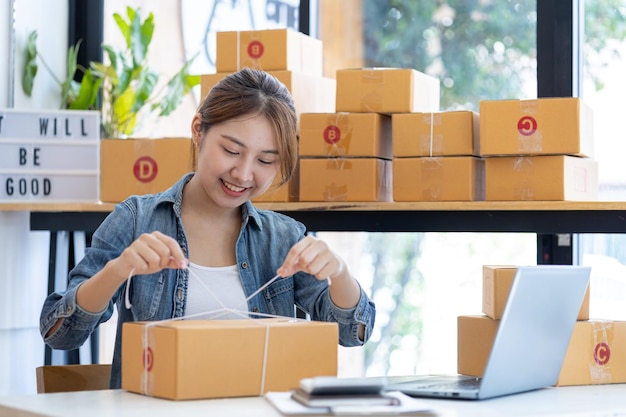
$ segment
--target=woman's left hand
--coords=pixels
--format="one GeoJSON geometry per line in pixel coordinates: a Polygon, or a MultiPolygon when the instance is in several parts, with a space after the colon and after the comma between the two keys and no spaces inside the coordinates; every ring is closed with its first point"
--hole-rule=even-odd
{"type": "Polygon", "coordinates": [[[309,235],[294,245],[290,250],[282,266],[276,271],[280,276],[285,277],[292,275],[299,271],[302,271],[314,276],[319,280],[332,279],[340,279],[349,276],[346,266],[343,260],[332,251],[325,242],[309,235]]]}

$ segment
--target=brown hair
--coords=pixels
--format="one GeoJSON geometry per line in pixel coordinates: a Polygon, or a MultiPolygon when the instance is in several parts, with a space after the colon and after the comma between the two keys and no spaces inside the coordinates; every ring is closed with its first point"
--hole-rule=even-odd
{"type": "Polygon", "coordinates": [[[296,166],[298,156],[297,141],[297,118],[292,97],[288,89],[275,77],[263,71],[249,68],[244,68],[236,72],[228,75],[214,86],[197,109],[201,122],[201,130],[203,138],[211,127],[238,117],[249,115],[260,115],[266,118],[272,126],[274,131],[281,163],[280,167],[282,180],[280,185],[286,183],[292,176],[296,166]]]}

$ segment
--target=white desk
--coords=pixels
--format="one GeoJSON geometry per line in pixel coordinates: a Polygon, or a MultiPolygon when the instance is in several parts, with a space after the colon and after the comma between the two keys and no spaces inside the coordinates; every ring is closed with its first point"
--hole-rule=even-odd
{"type": "MultiPolygon", "coordinates": [[[[69,393],[44,394],[16,397],[0,397],[0,417],[41,417],[45,416],[64,417],[114,417],[135,416],[166,417],[179,416],[192,417],[196,416],[259,417],[281,417],[280,413],[276,410],[262,397],[253,397],[230,399],[179,401],[162,400],[118,390],[106,390],[69,393]]],[[[445,416],[468,417],[546,417],[551,416],[600,417],[626,417],[626,384],[549,388],[532,392],[480,401],[430,400],[423,400],[445,416]]]]}

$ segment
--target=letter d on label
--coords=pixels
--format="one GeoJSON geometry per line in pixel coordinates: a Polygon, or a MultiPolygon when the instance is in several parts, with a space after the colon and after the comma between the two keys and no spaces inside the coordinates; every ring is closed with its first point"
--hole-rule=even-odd
{"type": "Polygon", "coordinates": [[[153,181],[156,177],[158,172],[158,166],[156,161],[152,158],[148,156],[144,156],[137,159],[134,165],[133,170],[134,175],[137,180],[141,182],[145,183],[153,181]]]}

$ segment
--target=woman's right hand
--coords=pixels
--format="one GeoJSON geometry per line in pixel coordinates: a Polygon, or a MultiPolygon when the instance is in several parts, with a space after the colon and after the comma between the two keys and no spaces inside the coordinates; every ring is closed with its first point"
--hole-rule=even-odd
{"type": "Polygon", "coordinates": [[[110,266],[115,275],[125,280],[131,274],[138,275],[155,273],[166,268],[178,269],[187,267],[188,263],[180,246],[175,239],[158,231],[149,233],[145,233],[140,236],[129,246],[125,249],[119,257],[112,261],[110,266]]]}

